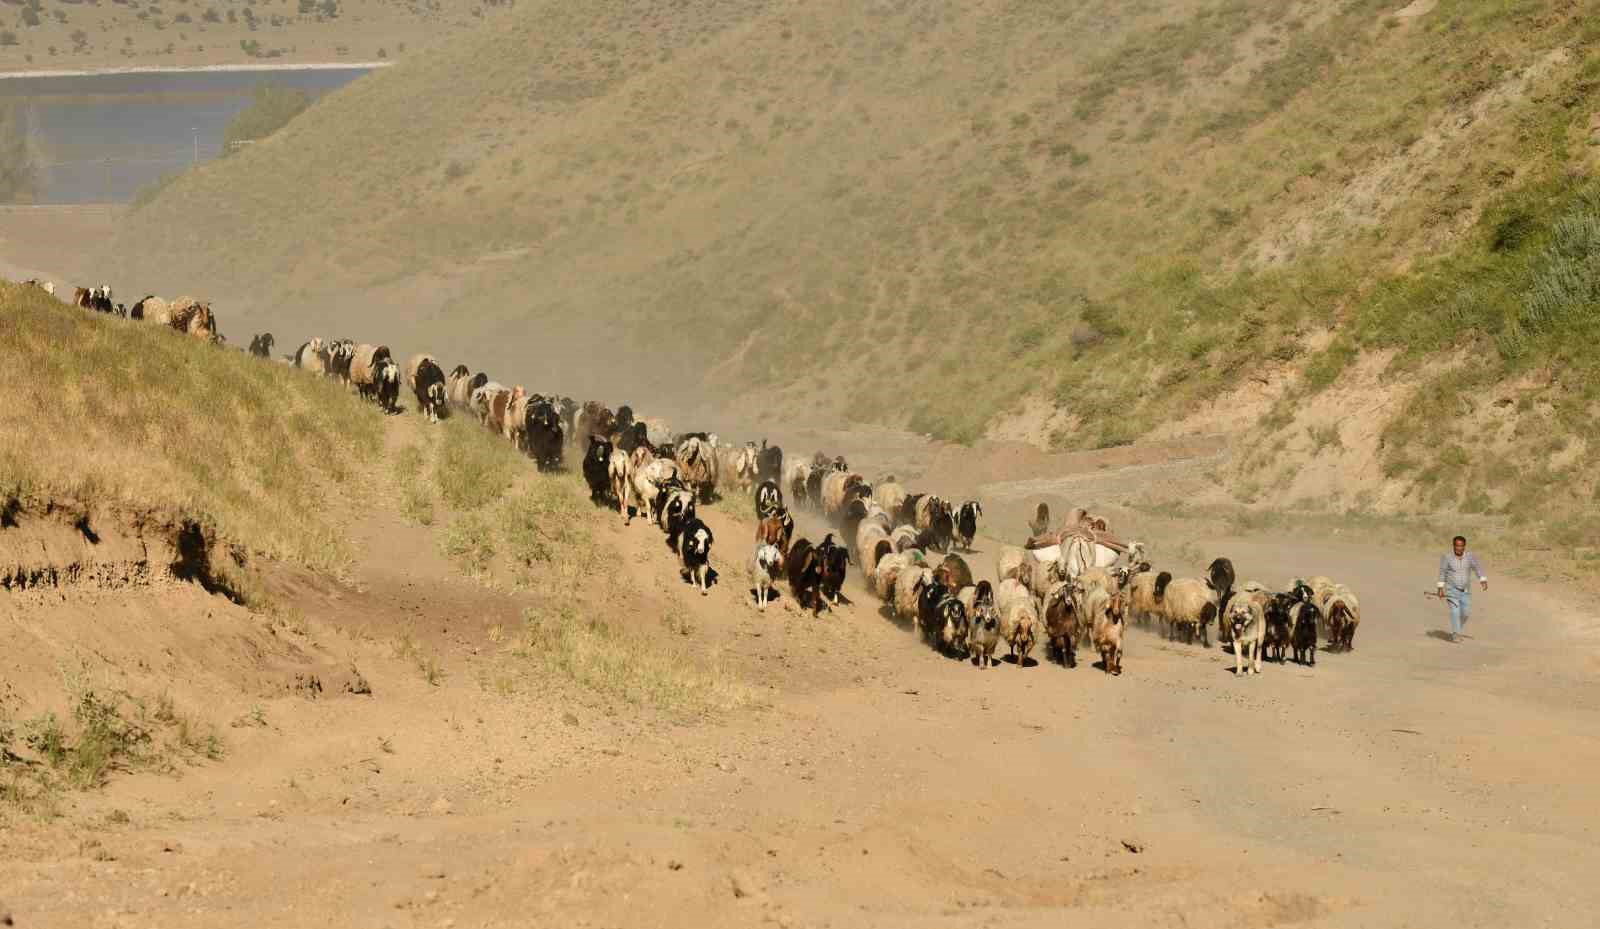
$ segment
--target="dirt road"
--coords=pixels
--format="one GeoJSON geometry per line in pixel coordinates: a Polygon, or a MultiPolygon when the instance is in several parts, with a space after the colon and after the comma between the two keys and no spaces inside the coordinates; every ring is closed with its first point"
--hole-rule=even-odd
{"type": "MultiPolygon", "coordinates": [[[[379,513],[363,531],[368,554],[350,587],[305,578],[281,580],[310,626],[297,647],[336,661],[350,655],[373,686],[373,697],[263,697],[266,726],[231,729],[229,758],[182,774],[122,777],[56,822],[22,820],[0,838],[0,897],[20,926],[863,926],[1588,926],[1600,815],[1586,774],[1600,764],[1594,648],[1600,625],[1543,589],[1498,576],[1464,645],[1429,637],[1445,614],[1418,594],[1431,582],[1429,555],[1319,539],[1211,536],[1204,525],[1122,516],[1164,566],[1183,574],[1217,553],[1268,584],[1315,571],[1348,581],[1368,605],[1354,651],[1235,680],[1229,654],[1133,632],[1120,679],[1042,660],[984,671],[939,655],[883,614],[853,576],[850,607],[813,619],[781,603],[758,615],[739,584],[750,528],[739,504],[708,509],[724,580],[704,599],[684,588],[657,530],[596,511],[597,532],[633,585],[684,611],[683,635],[699,649],[714,650],[758,695],[753,707],[696,723],[594,698],[560,683],[508,692],[493,683],[494,629],[521,609],[518,597],[455,578],[421,530],[379,513]],[[433,687],[388,645],[399,625],[441,653],[447,674],[433,687]]],[[[137,621],[144,645],[106,643],[105,648],[213,647],[260,621],[191,589],[132,592],[101,606],[137,621]]],[[[232,714],[250,701],[200,667],[178,692],[232,714]]],[[[77,606],[11,601],[7,637],[77,606]]],[[[983,537],[970,561],[989,577],[998,542],[983,537]]],[[[658,631],[662,617],[641,612],[625,620],[658,631]]]]}

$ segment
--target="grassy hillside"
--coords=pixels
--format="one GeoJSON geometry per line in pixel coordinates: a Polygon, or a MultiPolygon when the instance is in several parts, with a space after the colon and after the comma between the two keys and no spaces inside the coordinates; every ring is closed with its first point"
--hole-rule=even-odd
{"type": "MultiPolygon", "coordinates": [[[[1056,446],[1122,444],[1260,380],[1289,385],[1288,399],[1262,424],[1265,437],[1296,423],[1296,403],[1337,381],[1362,352],[1394,352],[1393,376],[1417,382],[1473,358],[1449,390],[1525,378],[1580,349],[1557,322],[1594,306],[1554,268],[1576,247],[1559,226],[1587,208],[1576,180],[1594,169],[1600,136],[1600,3],[1509,2],[1163,2],[783,4],[746,0],[680,5],[615,0],[591,4],[536,3],[320,102],[271,142],[182,179],[138,215],[111,253],[125,276],[230,286],[233,299],[309,324],[336,309],[349,325],[367,313],[514,377],[615,394],[614,357],[630,358],[628,384],[734,396],[799,415],[900,423],[963,441],[981,436],[997,416],[1043,401],[1056,446]]],[[[1379,451],[1385,472],[1430,505],[1462,504],[1483,483],[1423,451],[1466,418],[1433,428],[1443,393],[1429,389],[1391,409],[1379,451]]],[[[1529,403],[1586,404],[1533,377],[1529,403]]],[[[1508,435],[1498,452],[1513,461],[1535,447],[1508,435]]],[[[1580,454],[1581,493],[1589,492],[1593,458],[1580,454]]]]}
{"type": "Polygon", "coordinates": [[[198,521],[235,547],[324,570],[338,569],[350,555],[339,521],[360,498],[376,462],[371,451],[381,432],[380,413],[354,401],[340,385],[177,335],[172,330],[85,313],[29,287],[0,282],[0,344],[10,362],[0,368],[0,388],[10,400],[0,422],[0,501],[29,510],[55,505],[131,521],[147,514],[198,521]]]}

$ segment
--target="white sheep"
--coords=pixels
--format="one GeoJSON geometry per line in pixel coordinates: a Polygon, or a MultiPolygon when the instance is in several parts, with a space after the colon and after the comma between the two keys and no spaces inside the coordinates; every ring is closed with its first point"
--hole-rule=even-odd
{"type": "Polygon", "coordinates": [[[876,567],[879,559],[894,552],[893,544],[889,536],[877,522],[864,522],[858,527],[855,543],[855,552],[858,563],[862,565],[867,582],[871,586],[875,586],[876,567]]]}
{"type": "Polygon", "coordinates": [[[898,514],[904,501],[909,495],[905,487],[897,482],[890,476],[874,487],[874,497],[883,509],[893,514],[898,514]]]}
{"type": "Polygon", "coordinates": [[[920,596],[922,589],[933,582],[933,570],[923,565],[911,565],[899,572],[894,585],[894,597],[895,613],[899,618],[912,621],[915,626],[919,621],[920,596]]]}
{"type": "Polygon", "coordinates": [[[1217,594],[1204,579],[1181,578],[1171,581],[1160,598],[1161,616],[1167,623],[1169,634],[1179,628],[1183,628],[1190,637],[1197,630],[1203,645],[1209,647],[1206,627],[1218,614],[1217,594]]]}
{"type": "Polygon", "coordinates": [[[655,522],[655,502],[662,484],[678,477],[677,464],[669,458],[653,458],[641,466],[636,461],[632,474],[632,491],[635,500],[642,505],[646,519],[655,522]]]}
{"type": "Polygon", "coordinates": [[[766,604],[772,599],[777,583],[783,572],[783,559],[781,551],[773,544],[758,544],[753,557],[751,571],[755,584],[758,609],[764,612],[766,604]]]}

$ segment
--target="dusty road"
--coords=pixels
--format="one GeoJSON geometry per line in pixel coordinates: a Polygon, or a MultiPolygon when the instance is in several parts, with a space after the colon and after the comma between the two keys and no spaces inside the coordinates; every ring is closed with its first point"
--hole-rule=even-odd
{"type": "MultiPolygon", "coordinates": [[[[173,687],[230,715],[260,699],[270,725],[230,729],[230,756],[173,778],[150,774],[120,778],[55,821],[19,820],[0,838],[0,899],[21,926],[833,926],[1588,926],[1600,893],[1593,881],[1600,810],[1588,774],[1600,765],[1595,616],[1578,614],[1547,590],[1498,576],[1463,645],[1428,636],[1445,614],[1418,594],[1431,580],[1429,555],[1318,539],[1210,536],[1208,526],[1121,515],[1167,570],[1196,572],[1200,560],[1227,553],[1246,577],[1277,585],[1294,574],[1325,573],[1352,584],[1367,606],[1354,651],[1235,680],[1229,654],[1132,632],[1121,678],[1044,661],[983,671],[939,655],[883,614],[854,576],[846,590],[855,605],[815,620],[779,604],[758,615],[738,582],[750,527],[739,504],[709,509],[725,580],[703,599],[683,588],[657,530],[596,511],[597,532],[633,585],[684,612],[684,638],[721,659],[758,694],[753,706],[698,722],[596,699],[571,686],[508,690],[493,685],[494,627],[517,615],[519,598],[454,578],[422,530],[377,513],[364,529],[368,555],[349,588],[310,580],[285,585],[311,627],[299,649],[327,656],[353,655],[375,690],[371,698],[248,697],[221,644],[258,621],[191,589],[141,591],[96,600],[97,616],[125,618],[144,646],[192,659],[194,679],[173,687]],[[399,624],[440,650],[448,674],[431,687],[388,646],[399,624]]],[[[10,600],[2,639],[24,641],[85,611],[70,596],[62,603],[10,600]]],[[[970,562],[991,577],[996,540],[981,538],[970,562]]],[[[1015,537],[1014,512],[995,506],[994,530],[1015,537]]],[[[662,618],[642,608],[624,620],[659,631],[662,618]]]]}

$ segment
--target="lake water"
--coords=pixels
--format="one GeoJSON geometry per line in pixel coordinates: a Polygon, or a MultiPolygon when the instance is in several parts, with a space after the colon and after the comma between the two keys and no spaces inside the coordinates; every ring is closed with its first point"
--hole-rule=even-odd
{"type": "Polygon", "coordinates": [[[225,125],[251,101],[255,88],[262,83],[301,90],[315,97],[344,85],[371,70],[365,66],[299,70],[204,71],[0,78],[0,104],[17,103],[41,165],[37,203],[57,204],[124,202],[131,200],[140,187],[199,161],[220,156],[225,125]]]}

